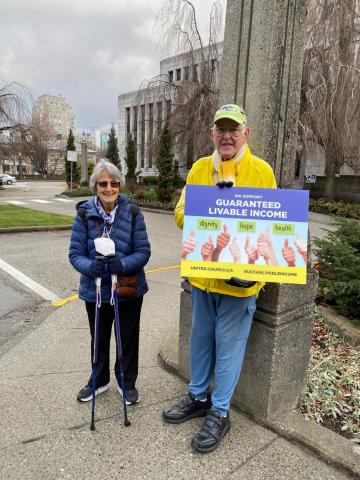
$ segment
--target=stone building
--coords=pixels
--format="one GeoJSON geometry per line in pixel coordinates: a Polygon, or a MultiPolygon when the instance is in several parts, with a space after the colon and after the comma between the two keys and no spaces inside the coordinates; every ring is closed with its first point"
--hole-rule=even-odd
{"type": "Polygon", "coordinates": [[[68,104],[63,96],[42,95],[38,98],[33,107],[32,114],[33,121],[38,123],[49,131],[51,141],[52,140],[61,140],[66,142],[71,128],[74,133],[75,129],[75,116],[72,107],[68,104]]]}
{"type": "MultiPolygon", "coordinates": [[[[187,52],[161,60],[159,74],[154,81],[149,83],[148,87],[118,95],[118,137],[120,158],[123,163],[122,170],[126,173],[126,166],[123,159],[126,155],[126,140],[130,132],[137,146],[137,171],[141,171],[140,176],[149,176],[156,175],[154,139],[160,131],[171,110],[174,100],[179,102],[179,98],[172,98],[176,90],[169,88],[169,85],[178,85],[185,82],[202,82],[201,61],[210,51],[208,46],[203,51],[199,49],[192,52],[187,52]]],[[[219,42],[216,46],[217,55],[210,59],[211,67],[214,73],[215,83],[218,83],[223,44],[219,42]]],[[[175,150],[175,157],[178,155],[175,150]]]]}

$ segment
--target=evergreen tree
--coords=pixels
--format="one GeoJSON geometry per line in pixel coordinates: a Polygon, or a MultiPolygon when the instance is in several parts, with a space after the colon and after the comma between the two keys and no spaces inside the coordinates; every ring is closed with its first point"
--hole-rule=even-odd
{"type": "MultiPolygon", "coordinates": [[[[68,185],[71,185],[71,164],[73,164],[73,173],[72,177],[73,185],[77,185],[80,181],[79,170],[77,167],[77,163],[75,162],[70,162],[65,159],[65,165],[66,181],[68,185]]],[[[67,141],[66,150],[65,156],[67,156],[67,151],[74,151],[76,150],[75,145],[75,139],[72,130],[70,129],[67,141]]]]}
{"type": "Polygon", "coordinates": [[[178,160],[175,159],[173,163],[173,184],[175,188],[178,188],[183,186],[184,185],[184,181],[180,175],[179,170],[179,164],[178,160]]]}
{"type": "Polygon", "coordinates": [[[171,131],[167,123],[162,130],[159,139],[156,151],[156,166],[159,172],[158,182],[156,186],[156,190],[159,200],[165,202],[171,201],[174,191],[173,155],[171,152],[172,142],[172,138],[171,131]]]}
{"type": "Polygon", "coordinates": [[[136,146],[135,142],[132,137],[131,133],[129,133],[127,137],[126,156],[125,160],[127,167],[126,179],[127,183],[135,183],[136,179],[136,168],[137,164],[136,157],[137,157],[136,152],[136,146]]]}
{"type": "Polygon", "coordinates": [[[106,154],[106,158],[112,163],[119,168],[120,172],[121,170],[121,164],[118,149],[118,142],[114,126],[112,126],[110,132],[107,150],[106,154]]]}

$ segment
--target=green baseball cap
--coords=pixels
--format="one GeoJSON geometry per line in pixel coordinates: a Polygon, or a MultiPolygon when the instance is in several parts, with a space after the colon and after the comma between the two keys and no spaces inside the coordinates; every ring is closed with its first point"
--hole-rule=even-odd
{"type": "Polygon", "coordinates": [[[221,119],[226,118],[230,119],[240,124],[247,124],[247,119],[243,107],[239,105],[233,104],[226,104],[221,107],[215,114],[213,123],[215,123],[221,119]]]}

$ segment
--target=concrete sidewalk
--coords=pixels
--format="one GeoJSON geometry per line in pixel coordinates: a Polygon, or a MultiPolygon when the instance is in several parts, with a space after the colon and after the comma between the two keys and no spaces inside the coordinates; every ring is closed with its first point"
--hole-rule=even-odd
{"type": "Polygon", "coordinates": [[[164,407],[177,401],[187,390],[187,385],[175,375],[163,369],[158,359],[158,353],[163,350],[164,342],[176,354],[176,328],[179,312],[179,300],[180,284],[178,270],[168,270],[152,275],[149,281],[151,292],[145,296],[141,326],[140,369],[138,384],[141,400],[138,405],[129,407],[131,427],[124,427],[122,408],[113,378],[110,390],[97,398],[96,419],[96,432],[89,431],[91,404],[79,404],[75,399],[78,391],[86,382],[90,373],[90,347],[86,315],[83,302],[79,300],[70,303],[52,313],[47,319],[0,358],[1,417],[0,422],[2,459],[0,469],[1,479],[114,479],[229,479],[233,480],[282,479],[340,480],[352,478],[349,474],[328,464],[297,444],[289,442],[273,431],[258,424],[236,411],[231,412],[232,428],[217,451],[208,455],[192,452],[190,445],[192,435],[201,427],[202,419],[196,419],[181,425],[169,425],[162,422],[161,413],[164,407]]]}

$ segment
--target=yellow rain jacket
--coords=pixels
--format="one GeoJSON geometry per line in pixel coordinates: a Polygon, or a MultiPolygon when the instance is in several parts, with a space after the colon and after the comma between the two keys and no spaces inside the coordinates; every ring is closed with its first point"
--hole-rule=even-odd
{"type": "MultiPolygon", "coordinates": [[[[244,156],[235,165],[235,186],[239,187],[268,188],[276,188],[276,182],[273,171],[268,163],[252,154],[246,143],[244,156]]],[[[192,285],[202,290],[224,294],[239,297],[248,297],[259,293],[260,289],[264,286],[264,282],[257,282],[253,287],[247,288],[234,287],[226,284],[224,280],[219,279],[201,278],[194,278],[192,277],[188,279],[192,285]]],[[[194,163],[188,175],[186,183],[194,185],[216,185],[217,172],[214,165],[213,156],[209,156],[201,158],[194,163]]],[[[184,220],[185,186],[174,211],[175,220],[178,227],[182,229],[184,220]]]]}

